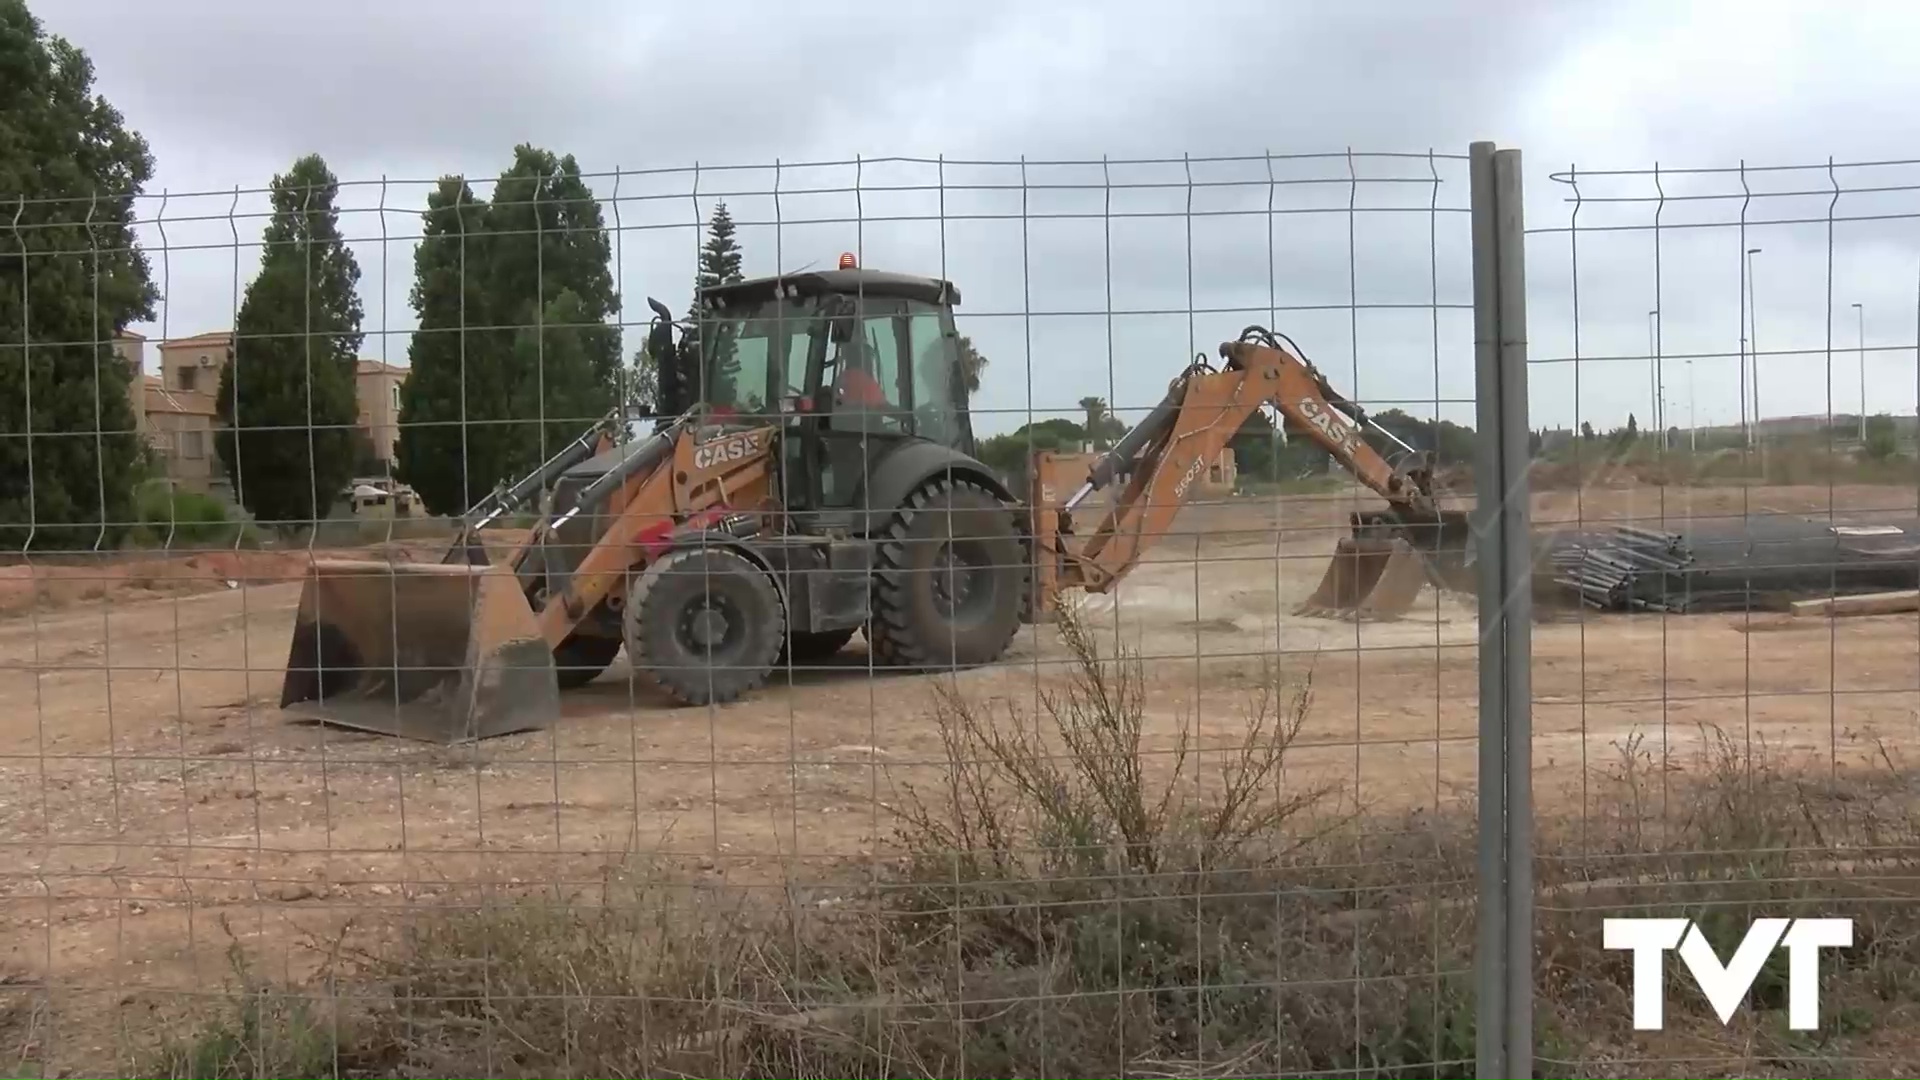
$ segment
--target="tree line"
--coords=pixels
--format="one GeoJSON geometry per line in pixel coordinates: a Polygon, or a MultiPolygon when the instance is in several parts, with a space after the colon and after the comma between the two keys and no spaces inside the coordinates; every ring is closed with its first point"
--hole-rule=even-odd
{"type": "MultiPolygon", "coordinates": [[[[110,547],[135,516],[133,488],[153,467],[135,434],[144,375],[116,361],[111,342],[131,324],[154,319],[158,288],[134,232],[134,203],[155,169],[149,145],[93,87],[93,68],[83,52],[44,29],[22,0],[0,0],[0,145],[26,151],[0,155],[0,191],[19,199],[21,254],[0,264],[0,530],[8,547],[110,547]]],[[[522,475],[617,405],[642,414],[689,403],[660,400],[672,386],[644,345],[625,359],[608,224],[574,157],[520,144],[484,198],[465,175],[442,177],[426,202],[408,301],[417,317],[400,396],[394,471],[434,514],[460,513],[503,479],[522,475]]],[[[324,517],[375,450],[358,430],[357,369],[364,336],[359,267],[340,225],[340,182],[321,156],[308,153],[271,179],[259,260],[243,291],[217,384],[214,456],[239,502],[262,524],[295,527],[324,517]]],[[[729,208],[720,203],[708,221],[693,292],[742,280],[743,255],[729,208]]],[[[962,337],[962,378],[975,390],[987,361],[962,337]]],[[[697,311],[689,311],[682,355],[698,355],[697,311]]]]}
{"type": "MultiPolygon", "coordinates": [[[[94,88],[94,70],[84,52],[44,28],[22,0],[0,2],[0,188],[16,201],[18,258],[0,259],[0,530],[7,547],[95,547],[113,544],[134,515],[133,488],[150,466],[135,434],[143,374],[117,362],[111,343],[133,323],[153,320],[159,289],[134,233],[134,204],[155,170],[149,145],[94,88]]],[[[644,353],[623,364],[607,224],[573,157],[521,144],[485,199],[460,175],[444,177],[427,200],[409,300],[418,320],[400,400],[396,471],[433,513],[458,513],[504,478],[523,473],[619,402],[644,410],[653,403],[655,371],[644,353]]],[[[260,257],[239,304],[218,383],[214,450],[239,502],[262,523],[298,524],[324,517],[369,453],[356,443],[358,359],[364,336],[359,267],[340,226],[339,182],[321,156],[309,153],[272,178],[260,257]]],[[[740,280],[740,257],[725,206],[716,209],[696,285],[740,280]]]]}
{"type": "MultiPolygon", "coordinates": [[[[1124,436],[1130,426],[1113,415],[1104,397],[1081,398],[1082,418],[1055,417],[1023,424],[1016,430],[981,440],[980,459],[1012,481],[1025,474],[1033,454],[1040,452],[1103,452],[1124,436]]],[[[1227,443],[1234,455],[1238,484],[1247,485],[1282,483],[1326,473],[1333,463],[1329,453],[1309,438],[1285,436],[1266,410],[1255,410],[1227,443]]],[[[1444,465],[1472,464],[1474,448],[1474,430],[1450,421],[1421,419],[1395,407],[1368,415],[1408,446],[1433,453],[1437,462],[1444,465]]],[[[1369,428],[1362,436],[1375,451],[1390,458],[1401,448],[1379,432],[1369,428]]]]}
{"type": "MultiPolygon", "coordinates": [[[[135,433],[142,375],[115,361],[111,342],[131,324],[153,319],[159,290],[134,234],[134,201],[154,172],[149,145],[93,87],[93,68],[82,51],[44,30],[21,0],[0,2],[0,145],[21,150],[0,155],[0,190],[17,198],[19,257],[0,259],[0,540],[17,547],[109,547],[133,517],[133,488],[147,464],[135,433]]],[[[645,345],[624,358],[610,237],[601,207],[573,157],[523,143],[482,198],[463,174],[442,177],[426,201],[409,302],[419,321],[408,347],[394,470],[433,514],[458,514],[504,479],[522,475],[616,405],[643,414],[658,409],[668,384],[645,345]]],[[[359,267],[340,226],[340,183],[321,155],[307,154],[273,177],[259,260],[241,298],[217,390],[215,453],[238,501],[262,524],[300,525],[325,517],[373,448],[358,443],[357,365],[364,338],[359,267]]],[[[997,469],[1019,472],[1030,449],[1107,448],[1126,431],[1101,397],[1081,400],[1082,420],[1047,420],[981,442],[980,455],[997,469]]],[[[1243,476],[1282,478],[1324,467],[1324,455],[1307,440],[1281,440],[1265,415],[1255,414],[1233,440],[1243,476]]],[[[742,280],[743,255],[732,214],[720,203],[706,224],[693,292],[742,280]]],[[[987,359],[961,335],[958,378],[969,395],[979,390],[987,359]]],[[[1471,432],[1405,418],[1411,432],[1446,452],[1471,432]]],[[[697,311],[690,311],[682,355],[698,355],[697,311]]],[[[715,376],[730,377],[725,355],[715,376]]]]}

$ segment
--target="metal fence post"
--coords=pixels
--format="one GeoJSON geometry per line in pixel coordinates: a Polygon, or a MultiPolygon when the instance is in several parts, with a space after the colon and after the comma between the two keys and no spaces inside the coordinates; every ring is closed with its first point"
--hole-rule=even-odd
{"type": "Polygon", "coordinates": [[[1477,1074],[1482,1077],[1532,1076],[1532,855],[1530,662],[1532,613],[1525,287],[1521,167],[1519,150],[1496,150],[1492,142],[1476,142],[1470,150],[1478,453],[1475,464],[1474,552],[1479,571],[1478,938],[1476,952],[1477,1074]]]}

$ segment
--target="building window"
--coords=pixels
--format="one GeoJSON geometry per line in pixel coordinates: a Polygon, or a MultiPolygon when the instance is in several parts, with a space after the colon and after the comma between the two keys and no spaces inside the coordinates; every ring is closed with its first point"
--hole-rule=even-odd
{"type": "Polygon", "coordinates": [[[192,459],[198,459],[205,456],[205,432],[200,430],[184,430],[177,433],[178,452],[183,458],[192,459]]]}
{"type": "Polygon", "coordinates": [[[177,385],[179,390],[191,392],[196,390],[197,369],[190,365],[182,365],[177,368],[177,385]]]}
{"type": "Polygon", "coordinates": [[[392,408],[397,412],[401,407],[401,386],[397,383],[390,385],[392,408]]]}

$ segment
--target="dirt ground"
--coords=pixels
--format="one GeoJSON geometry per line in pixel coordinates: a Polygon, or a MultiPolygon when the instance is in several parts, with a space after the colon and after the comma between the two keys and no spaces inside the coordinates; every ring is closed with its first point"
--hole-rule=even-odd
{"type": "MultiPolygon", "coordinates": [[[[347,916],[383,918],[437,903],[476,901],[493,887],[593,883],[640,851],[683,858],[694,872],[755,881],[781,868],[803,890],[888,846],[887,806],[900,782],[927,781],[940,749],[929,679],[871,674],[858,638],[831,670],[794,673],[747,701],[716,709],[671,709],[633,687],[622,661],[590,687],[566,695],[563,724],[466,748],[436,747],[291,723],[275,708],[296,598],[298,558],[229,556],[186,570],[120,568],[100,584],[68,566],[57,588],[15,566],[0,576],[0,736],[0,990],[32,988],[89,1007],[62,1025],[62,1057],[97,1062],[154,998],[132,992],[215,993],[230,974],[222,953],[235,937],[292,968],[311,964],[298,939],[333,932],[347,916]]],[[[1303,743],[1289,758],[1288,783],[1336,782],[1359,806],[1441,806],[1472,797],[1476,765],[1475,617],[1471,597],[1423,596],[1421,609],[1397,622],[1359,625],[1294,616],[1291,609],[1314,585],[1354,498],[1320,496],[1196,505],[1113,599],[1092,598],[1085,609],[1106,640],[1137,650],[1147,669],[1149,715],[1161,735],[1189,719],[1204,739],[1233,736],[1269,662],[1314,687],[1303,743]]],[[[1910,752],[1920,688],[1920,616],[1838,619],[1587,614],[1534,626],[1535,780],[1541,803],[1577,813],[1589,773],[1631,745],[1684,756],[1704,725],[1816,755],[1910,752]]],[[[1912,489],[1604,489],[1537,496],[1536,524],[1757,513],[1912,516],[1912,489]]],[[[1005,664],[956,676],[964,694],[1027,716],[1063,675],[1053,630],[1027,627],[1005,664]]]]}

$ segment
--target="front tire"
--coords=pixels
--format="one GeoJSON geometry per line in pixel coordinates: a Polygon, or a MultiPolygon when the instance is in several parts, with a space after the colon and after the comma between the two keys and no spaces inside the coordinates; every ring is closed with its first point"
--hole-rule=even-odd
{"type": "Polygon", "coordinates": [[[917,490],[896,514],[878,550],[875,592],[869,634],[875,661],[888,666],[922,669],[973,667],[1000,659],[1019,627],[1025,591],[1024,548],[1013,512],[992,493],[967,480],[935,479],[917,490]]]}
{"type": "Polygon", "coordinates": [[[648,567],[634,583],[625,610],[625,639],[634,673],[682,704],[703,705],[731,702],[764,684],[786,639],[786,620],[779,590],[762,568],[740,553],[723,546],[672,551],[648,567]]]}

